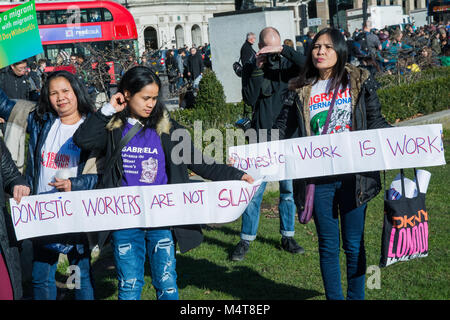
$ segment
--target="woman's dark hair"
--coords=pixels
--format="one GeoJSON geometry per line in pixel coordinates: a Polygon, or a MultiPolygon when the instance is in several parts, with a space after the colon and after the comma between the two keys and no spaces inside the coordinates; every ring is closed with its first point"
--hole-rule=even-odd
{"type": "MultiPolygon", "coordinates": [[[[161,82],[158,76],[150,68],[143,66],[137,66],[128,70],[123,76],[119,83],[117,92],[124,94],[126,90],[129,92],[131,97],[140,91],[146,86],[152,84],[156,84],[159,89],[158,98],[156,104],[151,113],[150,117],[138,119],[143,123],[145,127],[155,129],[157,124],[164,115],[165,108],[161,98],[161,82]]],[[[125,123],[127,118],[130,116],[130,110],[128,107],[118,114],[119,118],[125,123]]]]}
{"type": "Polygon", "coordinates": [[[331,28],[325,28],[316,34],[311,43],[304,70],[298,77],[291,80],[289,84],[290,89],[294,89],[302,87],[309,84],[315,84],[319,79],[319,70],[315,67],[313,63],[312,50],[319,37],[325,34],[328,34],[333,44],[333,49],[335,50],[337,57],[337,61],[333,69],[332,75],[333,79],[328,89],[333,90],[340,85],[346,87],[348,83],[348,76],[345,67],[346,61],[347,63],[348,48],[347,44],[340,30],[331,28]]]}
{"type": "Polygon", "coordinates": [[[75,75],[67,71],[63,70],[58,70],[60,71],[55,71],[49,74],[41,90],[41,94],[39,100],[36,112],[36,116],[38,120],[42,121],[44,114],[50,112],[56,115],[58,115],[54,109],[51,105],[49,97],[49,88],[50,82],[54,79],[61,77],[66,79],[70,84],[77,98],[78,108],[79,113],[84,116],[90,113],[94,112],[93,103],[84,85],[79,81],[75,75]]]}

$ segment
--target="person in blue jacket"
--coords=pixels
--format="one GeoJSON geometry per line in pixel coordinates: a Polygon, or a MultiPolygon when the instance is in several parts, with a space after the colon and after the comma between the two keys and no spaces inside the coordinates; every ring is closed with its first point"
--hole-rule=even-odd
{"type": "MultiPolygon", "coordinates": [[[[57,71],[50,74],[42,89],[40,99],[35,109],[28,114],[26,129],[29,135],[25,177],[31,188],[32,195],[47,193],[93,189],[97,182],[97,174],[82,174],[84,166],[89,156],[89,152],[83,151],[74,144],[72,138],[73,134],[89,114],[93,112],[93,105],[84,87],[75,76],[66,71],[57,71]]],[[[70,265],[78,266],[80,286],[75,288],[75,299],[94,299],[94,292],[92,282],[90,263],[90,251],[86,233],[74,233],[33,238],[33,258],[32,275],[33,295],[35,300],[55,300],[57,295],[55,280],[55,275],[60,253],[67,254],[70,265]]],[[[4,92],[0,90],[0,117],[8,121],[14,108],[19,102],[9,99],[4,92]]]]}

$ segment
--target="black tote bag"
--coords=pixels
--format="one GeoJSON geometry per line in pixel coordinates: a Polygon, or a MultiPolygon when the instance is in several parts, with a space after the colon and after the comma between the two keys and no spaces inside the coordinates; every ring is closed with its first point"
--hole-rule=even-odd
{"type": "Polygon", "coordinates": [[[429,218],[425,203],[425,194],[420,191],[416,170],[414,169],[416,184],[418,192],[416,197],[412,198],[405,198],[404,171],[400,169],[401,177],[402,198],[395,200],[390,200],[385,186],[384,211],[384,222],[383,226],[380,263],[380,267],[385,267],[401,261],[408,261],[417,258],[427,257],[428,253],[428,236],[429,238],[428,225],[429,218]]]}

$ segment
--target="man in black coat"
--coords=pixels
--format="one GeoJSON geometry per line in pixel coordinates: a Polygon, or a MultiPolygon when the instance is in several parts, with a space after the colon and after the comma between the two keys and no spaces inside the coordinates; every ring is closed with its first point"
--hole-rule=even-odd
{"type": "MultiPolygon", "coordinates": [[[[256,129],[256,134],[259,142],[266,140],[276,140],[270,136],[270,130],[274,125],[278,116],[281,112],[284,100],[288,95],[288,81],[298,75],[303,67],[306,57],[297,52],[293,48],[286,45],[281,45],[281,38],[279,33],[274,27],[267,27],[260,32],[258,45],[260,50],[256,55],[256,59],[244,65],[242,77],[243,86],[242,91],[244,102],[253,108],[252,129],[256,129]],[[267,136],[262,134],[267,132],[267,136]]],[[[280,190],[280,201],[279,205],[281,242],[281,247],[288,252],[295,254],[303,253],[304,249],[295,242],[294,237],[295,231],[294,226],[296,209],[293,196],[292,180],[285,180],[279,182],[280,190]]],[[[248,251],[251,241],[255,241],[260,214],[260,207],[267,182],[263,182],[251,201],[251,203],[243,213],[240,240],[231,256],[231,260],[238,261],[243,259],[248,251]]]]}
{"type": "Polygon", "coordinates": [[[0,87],[6,94],[10,99],[16,99],[29,100],[30,98],[31,86],[28,78],[27,71],[27,61],[23,60],[5,68],[0,72],[0,87]]]}
{"type": "Polygon", "coordinates": [[[199,83],[202,77],[204,66],[201,54],[197,52],[197,49],[193,47],[190,51],[190,54],[187,60],[187,77],[193,81],[193,86],[194,88],[198,88],[199,83]]]}
{"type": "Polygon", "coordinates": [[[281,45],[281,39],[279,33],[274,28],[268,27],[261,31],[258,47],[261,49],[257,55],[256,60],[244,66],[242,78],[243,85],[242,90],[243,101],[253,109],[252,126],[257,132],[261,129],[271,129],[280,112],[283,105],[283,100],[286,96],[288,92],[288,81],[293,78],[299,75],[301,69],[306,61],[306,57],[297,52],[293,48],[286,45],[281,45]]]}
{"type": "Polygon", "coordinates": [[[240,56],[241,64],[243,65],[251,61],[255,58],[256,51],[253,49],[253,45],[256,41],[256,36],[253,32],[249,32],[246,36],[246,40],[245,42],[242,46],[240,52],[240,56]]]}

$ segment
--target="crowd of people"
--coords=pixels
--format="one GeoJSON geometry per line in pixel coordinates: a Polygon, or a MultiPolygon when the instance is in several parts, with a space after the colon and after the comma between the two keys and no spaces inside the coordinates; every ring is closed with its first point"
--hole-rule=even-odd
{"type": "MultiPolygon", "coordinates": [[[[349,31],[340,30],[347,42],[349,55],[348,56],[348,62],[356,66],[360,66],[368,69],[373,73],[404,74],[410,72],[416,72],[438,66],[450,66],[450,47],[449,43],[450,29],[450,23],[445,24],[433,24],[417,27],[413,24],[407,24],[402,31],[399,26],[387,27],[380,30],[373,28],[368,20],[361,29],[356,29],[351,35],[349,31]]],[[[301,45],[300,50],[307,51],[315,34],[314,32],[308,32],[306,39],[301,45]]]]}
{"type": "MultiPolygon", "coordinates": [[[[189,183],[189,170],[208,180],[241,180],[253,184],[253,177],[232,166],[216,163],[205,157],[191,144],[191,154],[184,155],[182,164],[173,162],[172,154],[177,142],[170,137],[177,130],[188,130],[171,118],[161,99],[162,82],[149,55],[145,54],[138,63],[131,55],[118,80],[117,89],[100,108],[96,108],[90,91],[110,83],[110,79],[101,78],[98,84],[92,82],[92,59],[60,52],[57,65],[50,74],[45,73],[46,62],[39,60],[27,77],[35,83],[35,103],[25,103],[32,98],[26,82],[27,62],[21,61],[6,68],[5,76],[19,79],[15,84],[8,78],[0,83],[0,118],[15,125],[17,134],[0,139],[0,191],[10,194],[19,203],[22,196],[59,192],[123,187],[189,183]],[[140,179],[144,164],[136,162],[137,170],[128,170],[126,165],[148,148],[152,149],[152,161],[157,164],[151,180],[140,179]],[[25,170],[21,173],[12,159],[19,151],[17,146],[25,143],[28,132],[25,170]],[[87,165],[94,155],[105,159],[103,168],[87,165]]],[[[407,29],[404,45],[400,36],[385,44],[379,40],[387,30],[374,31],[366,24],[363,30],[351,35],[334,28],[325,28],[306,41],[302,52],[295,49],[293,41],[283,41],[277,29],[270,27],[248,33],[241,51],[243,101],[252,108],[251,128],[257,130],[258,141],[284,139],[390,127],[382,115],[376,91],[377,85],[368,61],[370,55],[380,69],[388,70],[392,59],[379,60],[378,54],[385,48],[408,46],[414,48],[438,50],[435,39],[439,39],[440,57],[448,53],[448,26],[423,47],[426,31],[407,29]],[[345,94],[351,97],[339,106],[333,106],[336,96],[345,94]],[[279,130],[279,136],[259,136],[274,128],[279,130]],[[353,55],[357,47],[365,56],[353,55]],[[323,101],[317,109],[311,103],[323,101]],[[257,41],[258,51],[252,49],[257,41]]],[[[280,181],[280,220],[281,248],[292,254],[302,254],[306,251],[294,240],[296,215],[311,209],[317,233],[321,273],[326,299],[365,299],[366,256],[364,241],[365,216],[368,203],[381,191],[380,172],[362,172],[342,175],[280,181]],[[341,235],[347,266],[347,295],[343,294],[339,259],[341,235]],[[305,205],[305,199],[313,197],[313,207],[305,205]]],[[[96,296],[91,267],[91,251],[95,243],[102,249],[108,238],[112,246],[117,275],[118,299],[140,299],[144,285],[145,261],[148,256],[156,299],[178,299],[176,260],[177,244],[182,253],[199,246],[203,238],[200,225],[154,228],[136,228],[106,232],[93,240],[92,234],[81,233],[33,238],[32,287],[33,300],[54,300],[58,296],[55,277],[60,254],[66,254],[70,264],[78,266],[81,277],[75,292],[75,299],[93,300],[96,296]]],[[[20,244],[14,239],[10,216],[2,204],[0,212],[0,299],[21,299],[23,295],[19,252],[20,244]]],[[[165,60],[171,92],[184,85],[185,79],[197,88],[206,64],[201,49],[191,48],[188,53],[184,48],[176,51],[168,50],[165,60]]],[[[230,257],[231,261],[242,261],[249,252],[252,241],[256,241],[262,199],[266,184],[262,183],[243,214],[240,240],[230,257]]],[[[103,61],[97,60],[97,67],[108,73],[103,61]]]]}
{"type": "Polygon", "coordinates": [[[210,58],[211,54],[210,49],[210,45],[205,43],[205,46],[194,46],[190,48],[186,46],[178,49],[151,50],[147,50],[142,54],[140,64],[151,68],[157,73],[162,73],[167,75],[169,84],[169,94],[173,96],[179,94],[180,89],[188,85],[197,90],[205,68],[212,68],[210,58]],[[160,58],[164,57],[164,65],[160,65],[160,58]],[[165,56],[160,55],[164,52],[165,56]]]}
{"type": "Polygon", "coordinates": [[[62,49],[57,55],[55,60],[52,64],[44,57],[30,63],[32,59],[28,59],[17,62],[0,70],[0,87],[11,99],[21,99],[33,101],[38,101],[41,93],[41,89],[45,83],[47,74],[52,71],[65,70],[75,75],[87,89],[94,101],[97,95],[102,92],[109,96],[111,79],[109,72],[110,67],[101,56],[86,58],[83,53],[74,53],[70,54],[62,49]]]}

